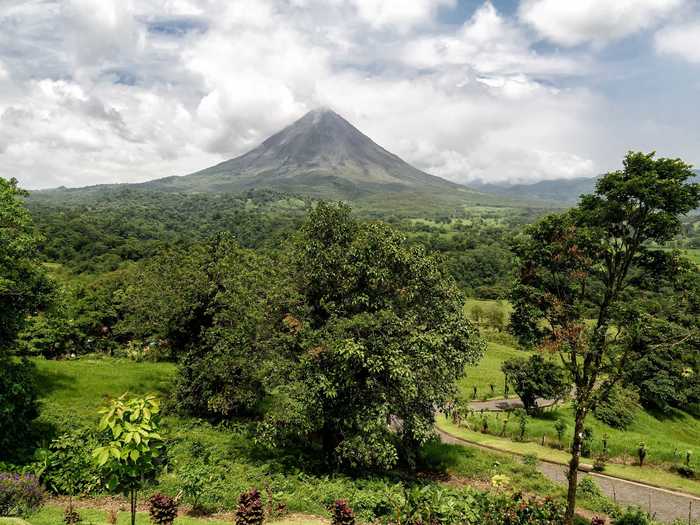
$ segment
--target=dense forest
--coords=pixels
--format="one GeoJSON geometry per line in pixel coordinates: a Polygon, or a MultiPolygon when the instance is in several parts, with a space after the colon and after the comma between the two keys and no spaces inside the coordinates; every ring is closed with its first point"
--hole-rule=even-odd
{"type": "MultiPolygon", "coordinates": [[[[24,193],[14,181],[2,180],[2,322],[0,326],[3,393],[0,402],[11,423],[2,429],[0,467],[33,471],[58,494],[96,493],[122,431],[109,443],[105,433],[122,424],[109,418],[132,410],[147,435],[158,435],[141,414],[161,411],[156,397],[114,400],[99,431],[60,417],[39,417],[34,375],[46,362],[103,360],[120,370],[129,370],[127,363],[173,364],[164,396],[164,410],[173,425],[210,425],[231,436],[249,436],[256,448],[250,454],[292,454],[304,458],[314,476],[336,475],[362,479],[388,475],[412,478],[435,465],[434,423],[437,409],[460,431],[471,431],[477,387],[470,399],[460,382],[497,344],[512,349],[511,358],[497,363],[506,398],[511,387],[524,404],[517,441],[524,441],[528,416],[535,426],[543,416],[536,399],[551,398],[561,405],[574,395],[569,413],[574,427],[561,426],[560,437],[570,431],[574,475],[581,457],[590,457],[588,413],[607,428],[625,430],[641,413],[695,420],[700,414],[700,273],[697,266],[699,185],[686,183],[691,173],[683,162],[630,153],[622,170],[601,178],[595,191],[570,210],[504,206],[465,206],[448,214],[441,210],[418,217],[388,209],[384,214],[267,190],[235,194],[182,195],[114,187],[76,199],[24,193]],[[92,446],[100,466],[78,460],[89,453],[92,446]],[[67,489],[68,463],[78,477],[67,489]],[[82,445],[65,444],[80,431],[82,445]]],[[[552,510],[557,520],[572,522],[578,481],[570,474],[566,509],[552,510]]],[[[132,511],[144,477],[128,486],[111,470],[115,485],[132,492],[132,511]]],[[[607,442],[596,460],[603,467],[611,459],[607,442]]],[[[379,505],[366,513],[374,520],[390,512],[379,505]]],[[[478,512],[489,513],[497,503],[489,499],[478,512]]],[[[481,433],[489,433],[488,418],[480,416],[481,433]]],[[[230,495],[224,491],[210,505],[221,505],[230,495]]],[[[290,460],[274,456],[284,471],[290,460]]],[[[134,457],[153,452],[141,446],[134,457]]],[[[696,476],[688,458],[685,472],[696,476]]],[[[489,379],[492,398],[497,386],[489,379]]]]}

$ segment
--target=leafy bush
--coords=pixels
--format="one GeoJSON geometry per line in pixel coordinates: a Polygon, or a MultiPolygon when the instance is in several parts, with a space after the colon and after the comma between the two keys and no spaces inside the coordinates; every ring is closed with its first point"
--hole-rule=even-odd
{"type": "Polygon", "coordinates": [[[696,474],[694,469],[692,467],[685,465],[679,465],[672,467],[674,471],[683,477],[691,479],[695,479],[696,474]]]}
{"type": "Polygon", "coordinates": [[[37,392],[34,377],[34,367],[28,360],[16,361],[0,357],[0,422],[0,461],[4,460],[13,459],[22,452],[22,448],[26,443],[31,442],[30,435],[32,427],[32,422],[38,415],[37,392]]]}
{"type": "Polygon", "coordinates": [[[530,414],[538,410],[536,398],[555,399],[560,399],[566,396],[570,389],[570,383],[567,378],[566,372],[562,367],[551,361],[545,360],[540,354],[534,354],[528,360],[519,358],[507,360],[502,365],[502,370],[505,375],[524,405],[526,411],[530,414]]]}
{"type": "Polygon", "coordinates": [[[581,496],[591,498],[595,498],[599,497],[603,495],[600,488],[595,481],[589,477],[583,477],[578,484],[578,494],[581,496]]]}
{"type": "Polygon", "coordinates": [[[445,525],[455,523],[474,523],[478,521],[478,514],[479,508],[474,496],[470,491],[462,492],[454,491],[435,485],[414,486],[405,492],[403,508],[398,509],[401,516],[404,516],[406,525],[445,525]]]}
{"type": "Polygon", "coordinates": [[[548,498],[541,500],[524,497],[520,492],[513,495],[503,494],[496,497],[486,494],[480,497],[481,507],[480,517],[477,522],[481,525],[501,525],[506,523],[510,525],[559,525],[563,523],[564,509],[560,504],[548,498]]]}
{"type": "Polygon", "coordinates": [[[45,486],[53,493],[65,495],[76,495],[94,493],[100,484],[100,472],[91,459],[91,451],[98,445],[95,437],[89,430],[77,430],[59,436],[50,442],[48,449],[39,450],[36,454],[38,458],[34,466],[45,486]]]}
{"type": "Polygon", "coordinates": [[[615,525],[652,525],[653,522],[648,514],[640,509],[628,509],[625,513],[618,517],[614,522],[615,525]]]}
{"type": "Polygon", "coordinates": [[[355,517],[353,511],[348,504],[347,500],[339,499],[334,502],[331,509],[331,521],[332,525],[355,525],[355,517]]]}
{"type": "Polygon", "coordinates": [[[152,522],[157,525],[172,525],[172,524],[177,516],[178,506],[176,501],[172,498],[166,495],[160,493],[156,493],[148,499],[149,511],[149,515],[152,522]]]}
{"type": "Polygon", "coordinates": [[[625,430],[633,421],[635,414],[639,406],[639,394],[634,390],[617,385],[614,385],[611,389],[607,396],[598,403],[594,410],[594,416],[600,421],[614,428],[625,430]]]}
{"type": "Polygon", "coordinates": [[[0,516],[11,516],[15,515],[22,516],[27,514],[39,508],[43,502],[44,496],[44,492],[38,480],[34,475],[28,474],[24,474],[0,473],[0,516]]]}
{"type": "Polygon", "coordinates": [[[262,524],[264,517],[264,512],[262,502],[259,491],[255,488],[241,494],[239,498],[238,506],[235,513],[235,521],[236,525],[258,525],[262,524]]]}

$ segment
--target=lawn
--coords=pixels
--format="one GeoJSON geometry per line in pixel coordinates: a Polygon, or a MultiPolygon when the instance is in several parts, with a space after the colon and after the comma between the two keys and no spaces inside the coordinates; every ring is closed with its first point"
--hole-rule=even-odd
{"type": "Polygon", "coordinates": [[[467,399],[472,399],[473,395],[473,387],[477,386],[477,399],[497,397],[499,398],[504,396],[504,376],[501,370],[501,364],[506,360],[518,357],[527,357],[530,353],[515,348],[493,342],[489,342],[485,355],[476,367],[467,369],[465,376],[458,383],[458,387],[462,396],[467,399]],[[493,392],[490,385],[494,385],[493,392]]]}
{"type": "Polygon", "coordinates": [[[85,357],[78,360],[63,360],[59,361],[39,359],[34,360],[38,371],[38,381],[40,389],[41,413],[42,420],[54,420],[69,419],[79,424],[88,424],[95,421],[97,409],[109,398],[117,397],[127,391],[137,395],[151,392],[163,395],[172,382],[176,369],[175,365],[168,363],[138,363],[124,359],[97,358],[93,359],[85,357]]]}
{"type": "MultiPolygon", "coordinates": [[[[169,466],[158,479],[158,486],[146,488],[142,493],[144,498],[157,489],[173,496],[183,490],[183,475],[194,468],[203,469],[209,482],[202,503],[214,512],[229,511],[234,508],[241,492],[255,486],[269,490],[277,503],[284,504],[287,512],[327,517],[327,506],[337,498],[347,498],[361,521],[371,521],[376,508],[381,508],[383,500],[395,490],[398,482],[409,483],[420,480],[405,472],[356,479],[341,475],[329,475],[319,468],[319,458],[317,454],[285,449],[263,450],[255,442],[255,423],[237,422],[226,425],[214,425],[198,420],[169,415],[164,420],[164,435],[168,441],[169,466]]],[[[59,425],[59,431],[69,430],[66,425],[95,427],[96,410],[106,399],[128,391],[139,394],[153,391],[163,394],[174,377],[175,368],[172,364],[156,363],[138,363],[117,359],[85,359],[65,361],[36,361],[39,371],[42,407],[41,419],[59,425]]],[[[423,469],[432,471],[439,477],[444,477],[445,473],[481,488],[488,487],[493,474],[505,474],[511,479],[513,488],[562,498],[562,489],[519,461],[501,455],[457,446],[434,443],[426,446],[420,453],[419,462],[423,469]]],[[[30,520],[31,525],[55,524],[60,510],[49,506],[30,520]]],[[[100,525],[105,517],[97,510],[85,510],[86,518],[100,525]]],[[[182,519],[178,523],[201,523],[182,519]]]]}
{"type": "MultiPolygon", "coordinates": [[[[522,455],[534,454],[541,459],[564,464],[571,458],[568,452],[540,445],[541,441],[534,439],[534,434],[529,433],[532,425],[528,426],[528,432],[525,442],[515,441],[509,438],[479,432],[472,426],[472,430],[457,426],[443,416],[438,417],[438,426],[451,434],[464,439],[500,450],[522,455]]],[[[611,462],[606,465],[605,473],[623,478],[698,495],[700,495],[700,482],[684,478],[657,465],[651,464],[643,468],[633,465],[628,460],[628,464],[620,464],[611,462]]],[[[515,431],[516,422],[511,422],[509,428],[509,434],[515,431]]],[[[500,429],[499,424],[495,424],[495,418],[490,428],[495,429],[500,429]]],[[[591,459],[584,459],[583,462],[593,463],[591,459]]]]}

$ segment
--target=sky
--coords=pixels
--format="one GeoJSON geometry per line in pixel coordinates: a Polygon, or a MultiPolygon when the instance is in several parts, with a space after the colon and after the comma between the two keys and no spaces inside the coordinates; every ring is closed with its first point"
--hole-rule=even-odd
{"type": "Polygon", "coordinates": [[[16,177],[26,189],[141,181],[172,175],[183,175],[242,154],[313,108],[327,105],[377,142],[421,169],[457,182],[521,182],[594,175],[618,168],[627,150],[656,151],[700,166],[700,0],[107,0],[0,0],[0,177],[16,177]]]}

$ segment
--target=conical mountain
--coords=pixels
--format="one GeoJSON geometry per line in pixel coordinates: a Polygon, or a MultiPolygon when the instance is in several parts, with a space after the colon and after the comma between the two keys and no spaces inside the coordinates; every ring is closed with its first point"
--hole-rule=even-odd
{"type": "Polygon", "coordinates": [[[266,140],[259,146],[246,154],[186,176],[160,179],[143,184],[143,186],[163,191],[194,192],[232,192],[265,188],[326,198],[352,199],[385,192],[428,192],[437,193],[467,189],[462,186],[428,174],[410,165],[374,142],[342,117],[329,109],[316,109],[266,140]]]}

